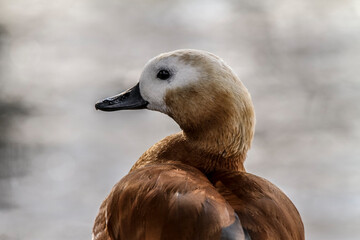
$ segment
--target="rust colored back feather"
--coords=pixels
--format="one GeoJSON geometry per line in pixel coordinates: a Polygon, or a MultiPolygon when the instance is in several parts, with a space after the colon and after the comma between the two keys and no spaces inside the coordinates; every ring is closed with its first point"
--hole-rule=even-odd
{"type": "MultiPolygon", "coordinates": [[[[235,222],[235,212],[204,175],[197,169],[183,164],[175,163],[166,163],[146,166],[131,172],[115,185],[108,197],[102,205],[94,227],[94,240],[117,240],[121,239],[132,240],[142,239],[146,240],[187,239],[220,239],[222,230],[235,222]]],[[[241,227],[235,233],[237,239],[244,239],[244,234],[241,227]]]]}

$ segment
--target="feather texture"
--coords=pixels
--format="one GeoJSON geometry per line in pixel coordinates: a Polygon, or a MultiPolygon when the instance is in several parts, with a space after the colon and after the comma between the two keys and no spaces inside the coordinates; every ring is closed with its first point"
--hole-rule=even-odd
{"type": "Polygon", "coordinates": [[[150,165],[131,172],[115,185],[110,194],[102,205],[94,227],[94,239],[99,240],[109,239],[116,240],[124,239],[131,240],[142,239],[146,240],[187,239],[220,239],[223,229],[227,229],[228,239],[245,239],[240,221],[236,218],[234,210],[217,191],[204,174],[195,168],[183,164],[171,163],[150,165]]]}
{"type": "Polygon", "coordinates": [[[218,170],[208,176],[218,191],[235,210],[239,217],[243,225],[244,229],[246,229],[253,240],[272,239],[280,239],[285,240],[289,239],[296,240],[300,240],[304,239],[304,227],[297,209],[283,192],[269,181],[249,173],[226,170],[218,170]]]}

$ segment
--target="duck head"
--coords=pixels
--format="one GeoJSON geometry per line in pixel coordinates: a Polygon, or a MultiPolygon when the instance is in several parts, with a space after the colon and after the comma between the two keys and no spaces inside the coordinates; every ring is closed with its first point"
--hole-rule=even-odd
{"type": "Polygon", "coordinates": [[[250,147],[254,132],[255,118],[250,95],[245,87],[228,65],[215,55],[204,51],[194,50],[179,50],[162,54],[150,60],[146,65],[136,86],[120,94],[98,102],[95,106],[98,110],[109,111],[128,109],[137,109],[146,108],[167,114],[177,122],[183,131],[184,136],[202,149],[216,155],[227,156],[244,155],[250,147]]]}

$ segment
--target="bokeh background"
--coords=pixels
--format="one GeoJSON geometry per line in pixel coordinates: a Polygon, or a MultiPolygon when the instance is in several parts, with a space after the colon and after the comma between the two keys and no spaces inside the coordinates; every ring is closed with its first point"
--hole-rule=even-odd
{"type": "Polygon", "coordinates": [[[268,179],[285,191],[298,208],[304,221],[307,239],[360,239],[360,2],[355,0],[228,0],[224,1],[186,0],[180,1],[150,0],[146,1],[132,0],[0,0],[0,240],[90,239],[92,225],[100,204],[115,183],[128,172],[131,166],[144,151],[158,140],[180,129],[168,116],[149,111],[95,112],[94,103],[99,99],[115,94],[136,84],[145,63],[159,53],[182,48],[191,48],[207,50],[223,58],[236,72],[251,92],[257,115],[256,135],[246,163],[248,171],[268,179]]]}

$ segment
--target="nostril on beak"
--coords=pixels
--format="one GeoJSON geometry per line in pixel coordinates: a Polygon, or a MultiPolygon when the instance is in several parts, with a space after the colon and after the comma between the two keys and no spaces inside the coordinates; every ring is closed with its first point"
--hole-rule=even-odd
{"type": "Polygon", "coordinates": [[[114,101],[106,99],[104,101],[103,99],[103,103],[110,105],[113,105],[114,103],[114,101]]]}

